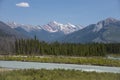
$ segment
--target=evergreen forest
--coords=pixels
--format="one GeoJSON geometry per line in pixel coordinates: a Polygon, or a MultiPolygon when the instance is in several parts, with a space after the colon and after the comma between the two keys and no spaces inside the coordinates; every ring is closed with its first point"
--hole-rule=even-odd
{"type": "Polygon", "coordinates": [[[29,39],[25,40],[25,39],[16,40],[15,42],[14,53],[18,55],[53,55],[60,56],[58,55],[65,56],[104,56],[108,54],[119,54],[120,52],[120,43],[106,43],[108,44],[100,43],[90,43],[82,44],[78,43],[80,44],[70,43],[60,43],[56,42],[52,43],[49,43],[42,41],[37,40],[36,37],[33,39],[29,39]]]}

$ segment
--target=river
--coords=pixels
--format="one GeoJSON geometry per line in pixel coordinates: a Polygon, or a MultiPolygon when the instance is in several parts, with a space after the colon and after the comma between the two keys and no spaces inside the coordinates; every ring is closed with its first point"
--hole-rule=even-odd
{"type": "Polygon", "coordinates": [[[84,71],[88,71],[103,72],[107,72],[116,73],[120,73],[120,67],[113,67],[101,66],[87,65],[83,65],[69,64],[65,64],[51,63],[47,63],[33,62],[27,62],[13,61],[0,61],[0,67],[14,69],[32,69],[30,68],[35,69],[71,69],[84,71]]]}

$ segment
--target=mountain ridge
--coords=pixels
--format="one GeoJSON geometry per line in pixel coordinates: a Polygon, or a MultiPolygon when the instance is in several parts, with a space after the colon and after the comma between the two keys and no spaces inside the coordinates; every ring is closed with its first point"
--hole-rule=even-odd
{"type": "Polygon", "coordinates": [[[36,35],[39,40],[41,40],[49,42],[50,41],[51,42],[52,40],[52,42],[58,38],[65,35],[69,34],[75,31],[79,30],[83,28],[82,26],[78,26],[68,23],[70,24],[62,24],[55,21],[51,22],[50,22],[47,24],[42,26],[38,25],[37,26],[31,25],[18,24],[14,22],[10,22],[6,24],[8,25],[12,28],[27,35],[27,36],[34,37],[36,35]]]}
{"type": "Polygon", "coordinates": [[[7,22],[6,24],[10,26],[11,28],[15,28],[20,27],[24,29],[29,32],[30,31],[34,30],[38,30],[43,29],[44,30],[52,33],[53,32],[63,32],[64,34],[68,34],[81,29],[85,27],[78,25],[74,25],[70,23],[65,24],[59,23],[55,21],[52,21],[47,24],[40,26],[42,25],[36,25],[38,26],[31,25],[19,24],[15,22],[7,22]],[[67,31],[69,32],[66,32],[67,31]]]}
{"type": "Polygon", "coordinates": [[[107,18],[107,19],[99,21],[98,23],[89,25],[83,29],[72,33],[67,35],[68,36],[64,36],[63,39],[59,40],[62,42],[78,43],[89,43],[93,42],[102,43],[100,42],[105,43],[119,43],[120,41],[120,21],[113,18],[107,18]]]}
{"type": "Polygon", "coordinates": [[[31,37],[29,38],[34,38],[35,34],[37,38],[42,41],[51,42],[57,41],[60,42],[65,42],[69,43],[67,42],[74,43],[89,43],[93,42],[102,43],[100,42],[105,43],[111,43],[120,42],[120,20],[115,19],[110,17],[110,18],[105,19],[100,21],[95,24],[91,24],[85,27],[81,26],[74,25],[70,23],[64,24],[59,23],[55,21],[50,22],[47,24],[40,26],[42,25],[36,25],[38,26],[31,25],[19,24],[14,22],[8,23],[6,23],[10,28],[14,30],[13,32],[15,31],[19,33],[21,33],[25,35],[31,37]]]}

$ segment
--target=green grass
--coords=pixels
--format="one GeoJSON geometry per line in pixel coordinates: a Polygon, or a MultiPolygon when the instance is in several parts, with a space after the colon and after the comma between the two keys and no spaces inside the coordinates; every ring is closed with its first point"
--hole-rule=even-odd
{"type": "Polygon", "coordinates": [[[28,70],[18,70],[8,71],[0,72],[0,80],[120,80],[120,74],[116,73],[117,74],[113,73],[102,73],[90,72],[86,72],[71,70],[56,69],[52,70],[44,70],[46,69],[36,70],[30,69],[28,70]]]}
{"type": "Polygon", "coordinates": [[[118,60],[106,59],[108,58],[102,57],[64,57],[60,56],[62,57],[58,56],[43,56],[39,57],[31,56],[26,57],[18,56],[17,57],[13,56],[0,56],[0,60],[4,60],[17,61],[28,61],[37,62],[52,63],[59,63],[74,64],[80,64],[93,65],[108,66],[113,66],[120,67],[120,61],[118,60]]]}

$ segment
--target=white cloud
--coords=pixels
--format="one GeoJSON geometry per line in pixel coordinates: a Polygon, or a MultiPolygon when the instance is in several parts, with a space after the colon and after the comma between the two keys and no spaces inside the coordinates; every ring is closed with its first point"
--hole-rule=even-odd
{"type": "Polygon", "coordinates": [[[20,2],[22,3],[17,3],[16,6],[21,7],[30,7],[29,3],[25,2],[20,2]]]}

